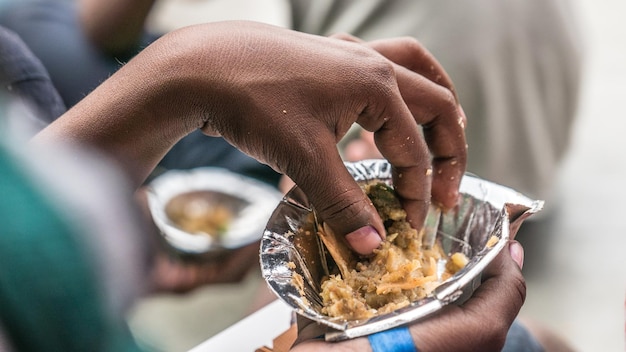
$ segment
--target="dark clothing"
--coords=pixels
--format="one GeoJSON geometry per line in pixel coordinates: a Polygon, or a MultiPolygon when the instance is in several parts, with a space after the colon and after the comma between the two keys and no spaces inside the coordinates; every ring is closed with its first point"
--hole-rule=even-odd
{"type": "MultiPolygon", "coordinates": [[[[50,74],[51,79],[69,109],[112,74],[141,49],[157,38],[157,35],[146,34],[137,49],[122,57],[108,56],[98,51],[84,36],[79,25],[76,6],[73,2],[57,1],[37,1],[24,3],[20,1],[6,6],[0,12],[0,24],[16,32],[41,61],[50,74]]],[[[183,139],[173,147],[159,164],[153,176],[169,169],[187,169],[205,166],[221,167],[236,173],[257,179],[274,186],[278,185],[281,175],[266,165],[261,163],[235,148],[222,138],[205,136],[199,129],[183,139]]],[[[47,123],[54,120],[46,118],[47,123]]]]}
{"type": "Polygon", "coordinates": [[[65,106],[54,86],[45,68],[42,64],[16,34],[0,26],[0,87],[4,99],[8,100],[5,104],[15,100],[31,110],[32,114],[22,114],[23,118],[33,118],[28,123],[41,127],[44,125],[38,119],[49,123],[65,112],[65,106]]]}

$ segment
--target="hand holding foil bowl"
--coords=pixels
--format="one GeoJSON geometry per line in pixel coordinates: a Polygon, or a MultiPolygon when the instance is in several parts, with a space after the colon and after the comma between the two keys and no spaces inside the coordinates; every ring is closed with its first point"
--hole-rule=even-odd
{"type": "MultiPolygon", "coordinates": [[[[445,256],[460,252],[467,258],[467,262],[462,269],[443,281],[426,296],[398,309],[383,313],[375,313],[372,317],[357,320],[329,316],[325,312],[321,291],[321,282],[337,269],[328,249],[317,235],[320,224],[305,194],[296,186],[283,199],[273,213],[264,232],[261,244],[261,267],[263,276],[276,295],[302,316],[327,326],[333,330],[325,335],[327,341],[337,341],[372,334],[424,318],[438,311],[450,303],[460,304],[470,297],[480,284],[482,271],[498,254],[526,218],[542,209],[544,202],[530,199],[512,189],[466,174],[461,182],[459,202],[454,209],[443,212],[433,206],[429,212],[424,229],[426,238],[433,235],[431,242],[440,246],[445,256]]],[[[391,166],[386,160],[366,160],[355,163],[346,163],[347,168],[358,183],[362,184],[380,181],[391,186],[391,166]]]]}

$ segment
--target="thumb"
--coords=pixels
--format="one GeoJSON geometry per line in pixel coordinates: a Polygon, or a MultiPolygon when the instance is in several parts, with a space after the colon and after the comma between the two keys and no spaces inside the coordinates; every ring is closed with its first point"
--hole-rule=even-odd
{"type": "Polygon", "coordinates": [[[321,221],[325,222],[337,236],[342,236],[349,247],[356,252],[363,255],[371,254],[372,250],[379,246],[385,233],[383,223],[373,205],[367,196],[349,173],[333,144],[332,149],[328,148],[312,157],[312,161],[307,162],[313,167],[302,167],[302,164],[289,175],[308,197],[321,221]]]}

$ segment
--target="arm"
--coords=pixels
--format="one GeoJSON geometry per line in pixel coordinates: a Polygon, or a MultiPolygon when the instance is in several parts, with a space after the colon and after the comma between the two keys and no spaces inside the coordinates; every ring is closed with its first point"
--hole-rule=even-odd
{"type": "Polygon", "coordinates": [[[94,44],[103,51],[112,55],[122,54],[131,49],[137,44],[143,32],[146,19],[155,1],[156,0],[112,0],[108,1],[92,0],[78,0],[79,22],[87,38],[94,44]]]}
{"type": "Polygon", "coordinates": [[[247,22],[222,22],[184,28],[168,34],[144,50],[82,101],[34,139],[40,141],[59,138],[94,144],[114,155],[126,169],[132,171],[138,186],[171,146],[188,133],[199,128],[207,135],[221,136],[244,152],[289,176],[307,193],[320,215],[337,233],[348,234],[346,239],[357,252],[367,254],[378,246],[384,227],[374,208],[344,167],[336,145],[354,122],[375,133],[378,147],[394,166],[398,190],[406,207],[413,215],[415,227],[421,227],[430,201],[431,178],[452,177],[450,182],[440,183],[446,190],[438,193],[456,200],[460,178],[465,168],[466,149],[463,125],[458,123],[461,113],[452,91],[419,74],[394,63],[373,49],[362,44],[305,34],[263,24],[247,22]],[[456,163],[450,163],[446,176],[433,171],[430,149],[456,163]],[[420,129],[422,123],[427,124],[430,131],[425,142],[420,129]]]}

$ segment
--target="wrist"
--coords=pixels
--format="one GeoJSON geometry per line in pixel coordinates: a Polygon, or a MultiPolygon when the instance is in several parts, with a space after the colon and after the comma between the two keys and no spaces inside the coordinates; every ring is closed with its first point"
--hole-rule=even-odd
{"type": "Polygon", "coordinates": [[[419,352],[414,342],[408,327],[402,326],[373,334],[368,336],[368,340],[371,346],[372,352],[419,352]]]}

